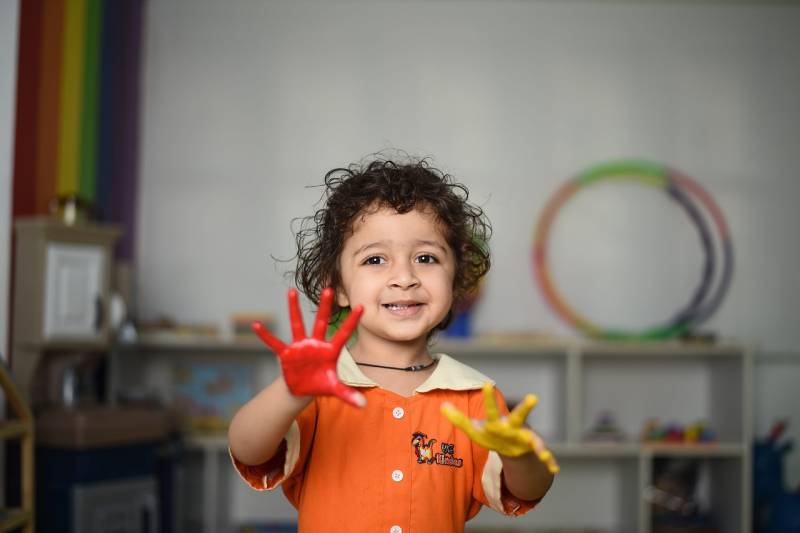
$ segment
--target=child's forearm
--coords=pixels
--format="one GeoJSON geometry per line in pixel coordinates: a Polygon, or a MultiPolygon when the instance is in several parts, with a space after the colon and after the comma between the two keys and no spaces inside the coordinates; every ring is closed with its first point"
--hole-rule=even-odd
{"type": "Polygon", "coordinates": [[[546,494],[552,484],[554,476],[549,470],[546,464],[540,460],[534,453],[528,453],[518,457],[511,457],[500,455],[503,466],[503,476],[507,488],[517,498],[528,501],[540,499],[546,494]]]}
{"type": "Polygon", "coordinates": [[[313,397],[298,397],[291,394],[283,378],[279,377],[239,409],[231,421],[228,431],[229,447],[234,457],[244,464],[255,465],[263,463],[274,454],[295,418],[311,401],[313,397]]]}

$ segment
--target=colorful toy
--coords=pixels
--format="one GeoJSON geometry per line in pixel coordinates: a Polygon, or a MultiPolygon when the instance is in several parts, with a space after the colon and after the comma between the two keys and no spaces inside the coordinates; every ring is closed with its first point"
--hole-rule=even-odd
{"type": "Polygon", "coordinates": [[[598,415],[593,425],[586,435],[586,441],[597,443],[604,442],[620,442],[625,441],[626,437],[623,431],[618,425],[612,412],[608,411],[601,411],[598,415]]]}
{"type": "Polygon", "coordinates": [[[572,326],[590,337],[611,340],[646,340],[667,338],[689,333],[710,317],[718,308],[729,286],[733,269],[733,249],[727,224],[720,209],[708,193],[695,181],[676,170],[656,164],[642,161],[614,161],[590,168],[566,183],[551,197],[540,216],[535,233],[533,247],[533,259],[535,278],[546,300],[556,314],[572,326]],[[599,182],[609,180],[621,180],[634,181],[661,189],[683,209],[696,226],[705,256],[700,282],[686,305],[664,324],[639,332],[606,329],[592,322],[572,308],[557,291],[548,268],[547,257],[550,227],[559,209],[577,192],[599,182]],[[711,235],[704,216],[694,201],[700,203],[713,220],[719,239],[723,257],[720,280],[712,291],[717,259],[711,235]]]}
{"type": "Polygon", "coordinates": [[[706,422],[701,420],[684,427],[680,424],[673,422],[666,424],[662,424],[655,418],[646,420],[640,433],[642,442],[649,443],[686,444],[706,444],[715,443],[717,439],[716,435],[706,422]]]}
{"type": "Polygon", "coordinates": [[[640,436],[641,440],[644,442],[663,441],[665,433],[659,423],[658,419],[653,418],[646,420],[641,431],[640,436]]]}
{"type": "Polygon", "coordinates": [[[311,338],[306,335],[296,289],[290,289],[288,293],[290,319],[293,336],[293,343],[287,345],[272,335],[262,323],[254,322],[252,327],[261,340],[275,352],[279,358],[284,378],[289,389],[295,396],[310,396],[333,395],[354,406],[363,408],[365,400],[361,393],[339,381],[336,371],[336,364],[342,347],[355,329],[363,311],[362,306],[356,306],[349,314],[340,327],[329,341],[324,340],[331,312],[334,291],[327,287],[322,294],[311,338]]]}
{"type": "Polygon", "coordinates": [[[699,421],[687,426],[684,431],[684,438],[687,443],[704,443],[715,442],[717,439],[715,434],[708,426],[707,421],[699,421]]]}

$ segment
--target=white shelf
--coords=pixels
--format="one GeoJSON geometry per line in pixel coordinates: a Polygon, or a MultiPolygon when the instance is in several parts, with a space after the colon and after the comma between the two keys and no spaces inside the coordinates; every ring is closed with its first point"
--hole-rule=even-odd
{"type": "Polygon", "coordinates": [[[643,457],[696,457],[700,458],[731,457],[741,457],[745,451],[743,446],[738,443],[717,443],[700,445],[628,443],[616,443],[612,444],[600,443],[583,443],[579,444],[554,444],[549,447],[559,459],[622,457],[638,458],[643,457]]]}
{"type": "Polygon", "coordinates": [[[205,451],[223,451],[227,453],[228,447],[228,442],[227,435],[223,434],[206,435],[201,434],[185,433],[183,439],[185,446],[190,449],[205,451]]]}
{"type": "Polygon", "coordinates": [[[748,452],[748,448],[745,444],[739,443],[713,443],[715,444],[697,445],[643,444],[640,451],[645,455],[657,457],[680,457],[714,458],[717,457],[724,458],[728,457],[739,458],[744,457],[748,452]]]}
{"type": "MultiPolygon", "coordinates": [[[[471,342],[443,339],[432,348],[462,359],[495,378],[508,397],[519,397],[527,391],[540,395],[539,409],[546,410],[538,421],[535,412],[528,422],[545,437],[563,467],[553,491],[562,490],[570,504],[560,507],[548,496],[538,511],[522,517],[523,528],[590,527],[568,513],[568,507],[594,506],[598,522],[592,526],[610,530],[650,532],[653,526],[650,504],[643,499],[653,482],[655,464],[666,459],[696,458],[703,473],[706,494],[697,494],[724,532],[749,532],[751,509],[752,375],[753,349],[732,343],[710,343],[671,341],[647,342],[592,342],[575,339],[518,339],[508,342],[497,339],[481,339],[471,342]],[[705,419],[721,441],[708,444],[641,443],[635,440],[647,420],[654,417],[663,423],[677,422],[685,425],[705,419]],[[583,437],[601,411],[613,411],[629,440],[611,443],[584,442],[583,437]],[[598,493],[614,491],[617,495],[606,499],[598,493]]],[[[502,523],[490,514],[483,513],[476,519],[477,525],[498,526],[502,523]]]]}
{"type": "MultiPolygon", "coordinates": [[[[521,529],[583,527],[651,533],[651,508],[644,497],[653,481],[654,467],[668,458],[697,458],[704,476],[703,503],[709,506],[721,530],[735,533],[749,530],[751,510],[752,372],[752,349],[731,343],[714,344],[675,341],[653,342],[589,342],[579,339],[490,337],[467,341],[442,337],[432,347],[432,351],[447,353],[494,378],[511,403],[531,391],[541,399],[528,421],[546,440],[563,467],[551,492],[538,509],[513,523],[521,529]],[[656,415],[660,421],[688,424],[704,419],[720,438],[720,442],[693,445],[640,442],[636,439],[646,419],[656,415]],[[599,411],[607,408],[616,414],[629,440],[605,444],[582,440],[599,411]],[[597,523],[584,524],[574,510],[578,506],[592,511],[597,523]]],[[[171,383],[152,372],[133,368],[150,364],[164,372],[171,356],[231,360],[246,359],[258,362],[261,381],[273,378],[277,369],[275,357],[259,342],[233,342],[195,338],[144,338],[137,345],[118,348],[119,359],[125,360],[125,378],[153,383],[167,390],[171,383]]],[[[204,461],[215,474],[227,449],[226,435],[187,435],[187,448],[203,453],[204,461]]],[[[470,522],[470,528],[508,526],[505,518],[486,511],[470,522]]],[[[204,472],[207,483],[211,483],[208,470],[204,472]]]]}
{"type": "MultiPolygon", "coordinates": [[[[718,343],[688,342],[673,340],[646,342],[635,341],[627,342],[592,342],[580,339],[551,337],[532,338],[516,337],[506,338],[498,335],[464,339],[442,336],[432,344],[432,351],[453,354],[463,357],[482,357],[489,355],[524,357],[563,356],[573,350],[578,350],[585,356],[624,355],[641,357],[650,356],[688,357],[740,356],[744,347],[731,342],[718,343]]],[[[138,342],[131,344],[117,344],[116,349],[126,351],[213,352],[235,352],[271,354],[270,350],[255,337],[239,339],[195,334],[176,334],[164,333],[142,333],[138,342]]]]}

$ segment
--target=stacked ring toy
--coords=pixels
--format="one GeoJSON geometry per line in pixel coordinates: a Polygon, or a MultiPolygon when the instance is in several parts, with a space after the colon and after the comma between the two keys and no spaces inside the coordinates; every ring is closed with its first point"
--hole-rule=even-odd
{"type": "Polygon", "coordinates": [[[534,236],[533,253],[534,273],[539,287],[549,305],[558,316],[573,327],[590,337],[607,340],[654,340],[686,335],[691,332],[710,317],[718,309],[730,284],[733,270],[733,248],[728,227],[721,211],[710,195],[696,181],[674,169],[646,161],[624,160],[605,163],[586,170],[561,186],[549,200],[539,218],[534,236]],[[705,254],[700,281],[692,293],[687,304],[663,324],[640,331],[629,331],[605,328],[592,322],[570,306],[557,290],[548,267],[547,255],[550,229],[553,221],[561,207],[577,192],[599,182],[612,180],[632,181],[661,189],[686,212],[696,228],[705,254]],[[710,217],[716,232],[722,255],[719,282],[713,284],[718,260],[706,215],[710,217]],[[705,214],[698,207],[698,203],[705,210],[705,214]]]}

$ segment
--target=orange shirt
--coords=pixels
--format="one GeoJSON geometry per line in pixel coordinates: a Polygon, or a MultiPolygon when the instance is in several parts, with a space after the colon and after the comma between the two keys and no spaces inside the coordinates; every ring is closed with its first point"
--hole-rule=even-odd
{"type": "MultiPolygon", "coordinates": [[[[339,359],[337,371],[342,383],[362,389],[368,404],[361,410],[333,397],[317,397],[296,419],[275,456],[262,465],[246,466],[231,458],[239,474],[255,490],[270,490],[281,485],[287,498],[297,508],[300,533],[340,532],[433,533],[463,532],[465,522],[476,515],[483,504],[507,515],[521,515],[535,506],[536,502],[522,501],[512,496],[502,483],[502,465],[498,455],[478,446],[440,414],[440,405],[447,400],[473,419],[485,419],[481,387],[489,378],[443,354],[434,356],[440,361],[431,376],[407,398],[382,389],[359,370],[345,348],[339,359]]],[[[507,414],[506,402],[498,391],[498,407],[507,414]]]]}

